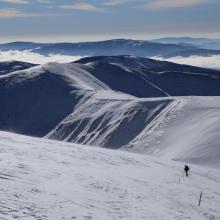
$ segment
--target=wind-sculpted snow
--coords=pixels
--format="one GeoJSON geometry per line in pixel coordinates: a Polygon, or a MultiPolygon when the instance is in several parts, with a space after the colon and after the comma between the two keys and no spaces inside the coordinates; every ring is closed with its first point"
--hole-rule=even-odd
{"type": "Polygon", "coordinates": [[[160,220],[182,219],[201,220],[220,220],[220,172],[213,169],[190,165],[191,173],[188,178],[184,177],[183,170],[184,164],[161,159],[157,159],[142,155],[128,153],[121,151],[114,151],[41,139],[0,132],[0,219],[15,219],[68,220],[72,219],[89,220],[111,220],[115,219],[130,220],[139,220],[143,219],[160,220]],[[200,191],[204,191],[200,207],[198,207],[200,191]]]}
{"type": "Polygon", "coordinates": [[[143,131],[148,124],[163,110],[167,107],[172,100],[142,100],[130,97],[120,97],[118,98],[116,93],[113,93],[112,97],[108,98],[103,95],[103,98],[99,98],[98,93],[74,109],[73,113],[64,120],[52,131],[46,136],[53,139],[69,141],[69,142],[85,144],[100,146],[108,148],[119,148],[127,144],[135,138],[139,133],[143,131]]]}

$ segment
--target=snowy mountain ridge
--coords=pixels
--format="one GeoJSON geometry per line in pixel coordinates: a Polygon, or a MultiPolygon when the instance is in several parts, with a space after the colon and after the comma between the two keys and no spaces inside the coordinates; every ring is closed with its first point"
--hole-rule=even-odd
{"type": "Polygon", "coordinates": [[[218,146],[219,140],[218,134],[219,126],[219,97],[208,97],[212,95],[219,95],[220,77],[219,71],[205,69],[142,58],[131,56],[118,56],[116,57],[101,57],[85,58],[74,63],[62,64],[50,63],[25,70],[14,72],[0,77],[0,100],[1,104],[0,115],[0,129],[39,137],[45,137],[65,141],[114,149],[123,149],[138,153],[142,153],[179,160],[192,162],[217,168],[220,166],[218,160],[220,151],[218,146]],[[189,135],[187,141],[180,135],[187,132],[190,125],[194,135],[189,135]],[[194,94],[207,97],[186,97],[194,94]],[[175,134],[176,139],[169,139],[175,134]],[[136,97],[146,97],[141,99],[136,97]]]}

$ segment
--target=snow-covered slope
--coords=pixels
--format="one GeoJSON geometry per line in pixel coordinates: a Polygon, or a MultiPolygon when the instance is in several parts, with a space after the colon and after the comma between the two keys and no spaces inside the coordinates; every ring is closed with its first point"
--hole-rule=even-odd
{"type": "Polygon", "coordinates": [[[0,130],[7,130],[29,135],[42,136],[46,134],[68,115],[72,112],[73,108],[82,96],[88,95],[91,90],[108,89],[106,85],[82,69],[81,64],[62,64],[50,63],[45,65],[31,68],[27,70],[14,72],[0,77],[0,130]]]}
{"type": "Polygon", "coordinates": [[[46,136],[49,138],[68,141],[75,143],[94,145],[110,148],[119,148],[127,144],[135,138],[139,133],[143,131],[148,124],[173,101],[168,99],[156,100],[141,100],[134,97],[124,95],[113,92],[108,91],[107,93],[102,91],[95,94],[85,101],[75,107],[72,114],[71,114],[66,118],[53,130],[46,136]]]}
{"type": "Polygon", "coordinates": [[[181,98],[174,98],[179,101],[179,104],[174,108],[167,112],[147,126],[143,132],[138,135],[126,148],[130,147],[132,151],[141,153],[145,152],[151,155],[163,156],[168,158],[191,162],[220,168],[220,97],[179,97],[181,98]]]}
{"type": "Polygon", "coordinates": [[[123,219],[128,220],[142,220],[146,219],[157,220],[183,219],[202,220],[220,220],[220,174],[218,170],[190,165],[192,173],[188,179],[182,173],[184,163],[153,159],[147,156],[117,151],[113,151],[70,144],[66,143],[28,137],[7,133],[0,132],[0,219],[27,219],[56,220],[64,219],[103,220],[123,219]],[[203,193],[201,207],[197,207],[201,190],[203,193]]]}
{"type": "Polygon", "coordinates": [[[220,71],[201,68],[185,65],[181,65],[168,62],[159,61],[131,56],[115,56],[111,57],[95,57],[83,58],[75,63],[81,63],[87,66],[90,73],[113,89],[139,97],[153,97],[176,96],[189,96],[193,95],[202,96],[216,96],[220,95],[220,71]]]}
{"type": "Polygon", "coordinates": [[[219,133],[220,127],[220,97],[181,97],[163,98],[139,99],[132,97],[118,97],[113,92],[112,97],[104,96],[98,97],[97,94],[74,108],[73,113],[66,118],[54,129],[46,137],[76,143],[93,145],[116,149],[121,148],[137,153],[143,153],[171,159],[191,162],[218,168],[220,168],[220,164],[219,160],[220,156],[220,137],[219,133]]]}

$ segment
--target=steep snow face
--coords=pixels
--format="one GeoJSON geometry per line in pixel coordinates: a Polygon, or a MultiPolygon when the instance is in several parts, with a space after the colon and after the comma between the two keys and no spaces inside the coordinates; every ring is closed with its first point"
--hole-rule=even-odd
{"type": "Polygon", "coordinates": [[[114,57],[96,57],[84,58],[75,62],[84,64],[88,67],[88,71],[101,81],[108,85],[112,89],[133,95],[139,97],[155,97],[178,96],[189,96],[193,95],[202,96],[216,96],[220,95],[220,71],[206,69],[183,65],[176,64],[168,62],[162,62],[144,58],[140,58],[132,56],[118,56],[114,57]]]}
{"type": "Polygon", "coordinates": [[[27,69],[36,65],[28,63],[16,61],[10,61],[8,62],[0,62],[0,76],[3,75],[19,70],[22,70],[27,69]]]}
{"type": "Polygon", "coordinates": [[[163,113],[163,114],[146,127],[145,130],[124,148],[130,148],[131,151],[136,152],[144,152],[152,155],[161,156],[173,159],[185,161],[220,168],[220,138],[219,134],[220,128],[220,97],[187,97],[183,98],[175,98],[180,102],[168,111],[163,113]]]}
{"type": "Polygon", "coordinates": [[[73,108],[82,96],[88,96],[91,90],[108,89],[108,87],[104,84],[85,71],[80,66],[82,65],[62,64],[51,63],[46,65],[34,67],[27,70],[14,72],[0,77],[0,100],[1,104],[0,113],[0,129],[36,136],[42,136],[47,134],[51,130],[68,115],[72,112],[73,108]]]}
{"type": "Polygon", "coordinates": [[[115,92],[105,98],[104,93],[98,93],[77,106],[70,115],[66,118],[54,129],[45,137],[49,138],[76,143],[93,145],[108,148],[128,150],[136,153],[147,154],[182,161],[189,162],[212,167],[220,168],[219,157],[220,159],[220,146],[219,148],[220,138],[219,134],[220,126],[220,97],[181,97],[163,98],[139,99],[132,97],[124,97],[121,94],[119,98],[115,92]]]}
{"type": "Polygon", "coordinates": [[[139,133],[143,131],[148,124],[165,108],[173,101],[168,99],[160,100],[140,100],[136,98],[118,94],[113,91],[111,96],[102,92],[99,92],[85,102],[75,108],[72,114],[65,119],[53,130],[46,136],[49,138],[68,141],[75,143],[94,145],[110,148],[119,148],[127,144],[135,138],[139,133]]]}
{"type": "Polygon", "coordinates": [[[133,220],[150,219],[154,220],[187,219],[197,220],[220,219],[220,172],[212,169],[190,165],[191,173],[189,178],[184,177],[182,163],[155,159],[145,156],[123,152],[83,146],[28,137],[7,133],[0,132],[0,219],[40,219],[45,220],[76,219],[89,220],[87,219],[106,220],[120,219],[127,220],[133,220]],[[201,207],[197,207],[201,190],[203,193],[201,207]]]}

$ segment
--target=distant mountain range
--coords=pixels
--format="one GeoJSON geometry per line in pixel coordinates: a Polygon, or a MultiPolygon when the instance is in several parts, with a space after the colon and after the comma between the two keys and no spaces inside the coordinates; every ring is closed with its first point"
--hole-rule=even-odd
{"type": "Polygon", "coordinates": [[[166,58],[178,56],[186,57],[194,55],[199,56],[205,56],[218,55],[220,54],[220,50],[216,50],[219,48],[206,49],[198,47],[198,43],[180,43],[176,39],[176,45],[174,40],[170,40],[165,43],[165,39],[150,41],[131,40],[121,39],[114,39],[116,40],[111,40],[95,42],[71,43],[43,43],[21,42],[15,42],[4,44],[0,44],[0,50],[4,51],[13,50],[17,50],[21,51],[28,50],[37,53],[45,55],[54,54],[69,55],[76,56],[104,56],[127,55],[133,55],[143,57],[161,56],[166,58]]]}
{"type": "Polygon", "coordinates": [[[169,37],[167,38],[163,38],[152,40],[151,42],[167,44],[176,44],[186,46],[196,46],[200,48],[207,49],[220,50],[220,39],[216,39],[202,38],[182,37],[169,37]]]}

